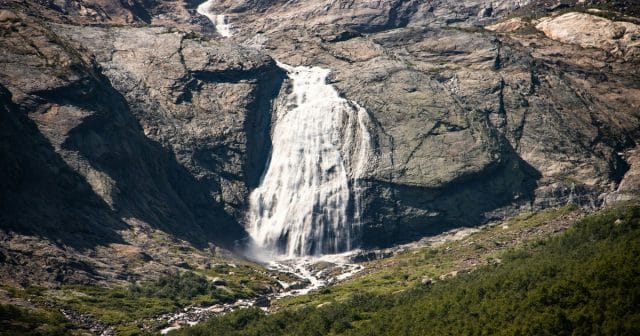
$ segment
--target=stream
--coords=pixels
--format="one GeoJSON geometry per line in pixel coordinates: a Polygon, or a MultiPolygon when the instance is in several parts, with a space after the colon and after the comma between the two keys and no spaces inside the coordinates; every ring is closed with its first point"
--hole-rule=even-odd
{"type": "Polygon", "coordinates": [[[349,260],[360,251],[355,250],[347,253],[314,257],[303,257],[269,262],[264,266],[269,270],[297,275],[302,280],[291,283],[284,282],[276,279],[282,288],[281,291],[250,299],[243,299],[230,303],[222,303],[204,307],[188,306],[179,311],[158,316],[156,320],[166,320],[170,325],[160,331],[162,335],[172,331],[188,325],[192,326],[213,316],[225,314],[240,309],[256,306],[266,311],[270,311],[269,306],[271,301],[291,296],[305,295],[320,288],[346,280],[364,269],[362,265],[353,263],[349,260]]]}

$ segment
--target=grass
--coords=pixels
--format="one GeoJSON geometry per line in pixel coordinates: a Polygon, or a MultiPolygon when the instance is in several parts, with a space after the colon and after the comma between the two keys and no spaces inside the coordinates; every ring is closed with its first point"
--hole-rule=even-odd
{"type": "Polygon", "coordinates": [[[546,232],[541,228],[539,233],[532,230],[578,211],[575,206],[567,206],[562,208],[545,210],[537,213],[525,213],[497,225],[488,226],[461,239],[449,241],[437,246],[426,247],[401,253],[393,257],[372,262],[365,264],[366,269],[373,270],[366,274],[362,275],[324,291],[315,292],[305,296],[289,297],[280,300],[276,304],[281,307],[292,307],[304,305],[320,305],[328,303],[345,301],[353,292],[362,292],[372,294],[384,294],[402,291],[427,279],[437,279],[450,275],[454,272],[466,271],[479,266],[496,263],[507,248],[516,244],[534,244],[540,239],[551,234],[546,232]]]}
{"type": "MultiPolygon", "coordinates": [[[[401,291],[379,294],[355,291],[343,301],[320,306],[308,305],[287,309],[267,316],[258,309],[243,310],[210,320],[200,325],[176,331],[174,335],[371,335],[636,335],[640,333],[640,207],[636,204],[623,204],[584,218],[562,235],[534,241],[501,254],[502,262],[486,265],[468,273],[426,285],[410,284],[401,291]]],[[[523,216],[511,222],[515,226],[525,226],[554,214],[523,216]]],[[[494,237],[486,237],[489,242],[494,237]]]]}
{"type": "MultiPolygon", "coordinates": [[[[468,235],[418,248],[409,249],[390,258],[365,263],[366,270],[352,279],[338,285],[321,289],[308,295],[281,299],[274,304],[284,312],[320,309],[344,309],[343,305],[353,301],[354,295],[370,298],[404,295],[425,283],[448,283],[479,268],[497,267],[516,254],[544,247],[548,237],[568,226],[569,219],[581,211],[572,206],[521,215],[501,223],[487,226],[480,230],[469,231],[468,235]],[[522,246],[520,252],[507,252],[515,245],[522,246]]],[[[56,307],[64,307],[90,314],[106,324],[114,326],[118,335],[135,335],[144,330],[156,330],[163,325],[151,317],[176,310],[187,305],[211,304],[262,295],[278,285],[274,277],[286,282],[294,282],[290,275],[274,273],[257,264],[239,261],[233,264],[218,260],[208,266],[169,275],[157,280],[108,288],[93,286],[64,286],[58,289],[31,287],[25,290],[7,289],[12,296],[29,299],[41,305],[53,303],[56,307]],[[214,286],[211,281],[215,278],[224,280],[224,285],[214,286]]],[[[360,312],[358,316],[343,321],[343,327],[366,326],[369,320],[369,312],[360,312]]],[[[249,311],[245,319],[259,318],[249,311]]]]}
{"type": "MultiPolygon", "coordinates": [[[[167,274],[154,281],[147,281],[110,287],[66,285],[56,289],[47,289],[35,286],[24,289],[4,287],[10,296],[31,301],[40,306],[52,305],[88,314],[105,324],[115,327],[117,335],[134,335],[146,330],[155,330],[163,325],[163,321],[158,321],[152,317],[172,312],[189,305],[209,305],[230,302],[243,298],[251,298],[264,294],[279,285],[262,266],[248,262],[239,262],[232,264],[220,262],[207,269],[167,274]],[[212,278],[224,279],[224,284],[213,285],[212,278]]],[[[288,275],[271,274],[285,279],[288,275]]]]}

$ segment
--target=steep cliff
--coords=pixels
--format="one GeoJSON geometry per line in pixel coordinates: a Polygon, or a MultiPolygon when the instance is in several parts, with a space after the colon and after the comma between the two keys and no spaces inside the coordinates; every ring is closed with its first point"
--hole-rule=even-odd
{"type": "MultiPolygon", "coordinates": [[[[640,137],[639,23],[632,3],[612,7],[594,0],[576,7],[576,1],[412,1],[227,1],[214,3],[210,11],[226,15],[234,36],[222,39],[208,19],[196,13],[197,2],[161,1],[9,1],[0,4],[0,79],[2,104],[0,185],[3,268],[26,269],[23,280],[32,276],[57,281],[144,275],[149,266],[125,267],[133,262],[126,258],[111,266],[118,251],[134,249],[132,260],[146,260],[143,250],[151,249],[157,232],[202,250],[209,243],[232,250],[246,242],[246,212],[249,192],[257,187],[270,155],[274,104],[282,103],[291,86],[274,58],[292,65],[321,66],[332,70],[330,81],[341,95],[367,109],[373,146],[365,172],[358,177],[363,193],[362,246],[388,246],[454,227],[475,225],[525,211],[573,203],[592,208],[607,202],[637,197],[638,181],[637,141],[640,137]],[[30,256],[36,245],[42,253],[37,259],[30,256]]],[[[165,262],[158,250],[151,257],[159,266],[176,264],[182,257],[165,262]]]]}
{"type": "MultiPolygon", "coordinates": [[[[3,10],[0,73],[2,93],[2,198],[0,214],[3,232],[3,266],[23,264],[24,273],[12,280],[26,280],[33,275],[53,281],[80,281],[113,267],[108,260],[129,243],[133,247],[143,247],[156,231],[198,248],[214,245],[233,250],[242,246],[247,234],[239,220],[248,189],[256,185],[269,152],[268,137],[270,126],[270,103],[277,93],[282,76],[270,58],[238,47],[229,47],[165,28],[96,28],[47,24],[14,10],[3,10]],[[60,266],[77,257],[84,260],[80,275],[60,275],[60,266]],[[31,257],[34,250],[44,253],[43,258],[31,257]],[[96,255],[95,250],[101,245],[107,248],[96,255]],[[82,43],[75,44],[74,37],[83,37],[82,43]]],[[[170,265],[174,261],[159,254],[157,259],[170,265]]],[[[125,262],[119,272],[127,272],[125,262]]],[[[146,256],[134,256],[142,261],[146,256]]]]}
{"type": "Polygon", "coordinates": [[[593,10],[595,14],[623,18],[623,23],[589,14],[562,13],[575,4],[570,2],[555,3],[542,1],[427,1],[374,1],[359,3],[344,1],[306,2],[237,2],[221,4],[214,10],[225,13],[235,32],[234,41],[265,50],[274,57],[292,64],[320,65],[334,70],[331,81],[344,95],[365,107],[375,122],[376,156],[365,179],[368,185],[364,245],[383,245],[416,238],[454,226],[477,224],[487,220],[511,215],[520,211],[560,205],[571,202],[590,207],[599,207],[618,184],[629,168],[624,152],[634,147],[639,136],[638,111],[640,93],[638,89],[637,20],[622,14],[593,10]],[[526,14],[514,27],[511,17],[526,14]]]}

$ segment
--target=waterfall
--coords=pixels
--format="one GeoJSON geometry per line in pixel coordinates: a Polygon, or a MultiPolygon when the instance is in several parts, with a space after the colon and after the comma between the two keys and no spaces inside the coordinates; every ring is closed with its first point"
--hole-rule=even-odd
{"type": "MultiPolygon", "coordinates": [[[[319,67],[291,66],[278,62],[278,66],[287,72],[292,85],[292,91],[287,98],[287,104],[276,109],[276,118],[272,132],[272,153],[260,185],[250,195],[248,215],[248,230],[258,250],[287,258],[337,253],[351,250],[358,241],[361,226],[362,208],[361,178],[365,174],[372,149],[370,136],[367,126],[369,119],[366,110],[356,103],[340,97],[334,87],[326,82],[330,70],[319,67]]],[[[213,15],[210,10],[213,0],[209,0],[197,7],[198,13],[207,16],[214,24],[218,32],[225,37],[231,37],[231,28],[224,15],[213,15]]]]}
{"type": "Polygon", "coordinates": [[[209,0],[202,3],[197,7],[196,11],[200,14],[206,16],[214,25],[217,32],[224,37],[231,37],[232,35],[231,25],[228,22],[226,15],[220,15],[212,14],[211,10],[214,0],[209,0]]]}
{"type": "Polygon", "coordinates": [[[290,66],[278,63],[287,73],[292,82],[293,89],[284,108],[278,109],[272,140],[273,147],[268,167],[258,188],[250,195],[249,232],[258,246],[288,257],[335,253],[350,250],[358,237],[360,222],[360,199],[353,193],[359,178],[364,172],[370,145],[369,135],[365,123],[368,117],[366,111],[357,104],[340,97],[335,89],[326,82],[330,70],[318,67],[290,66]]]}

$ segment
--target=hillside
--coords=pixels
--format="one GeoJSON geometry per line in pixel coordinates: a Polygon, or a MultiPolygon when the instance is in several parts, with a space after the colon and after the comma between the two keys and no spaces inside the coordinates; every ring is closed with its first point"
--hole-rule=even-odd
{"type": "Polygon", "coordinates": [[[548,333],[622,334],[636,331],[634,268],[623,263],[635,253],[637,202],[640,189],[640,8],[633,0],[466,0],[314,1],[250,0],[200,1],[154,0],[8,0],[0,2],[0,314],[0,328],[10,334],[91,334],[120,335],[164,332],[225,314],[184,333],[208,333],[209,328],[243,328],[237,333],[300,334],[303,326],[321,334],[432,333],[533,333],[520,317],[548,327],[548,333]],[[542,285],[572,297],[570,303],[550,300],[542,285]],[[630,312],[628,317],[608,303],[606,296],[630,312]],[[584,230],[601,229],[588,239],[584,230]]]}
{"type": "Polygon", "coordinates": [[[640,208],[635,204],[605,210],[598,214],[583,218],[564,234],[550,239],[541,239],[501,254],[499,262],[478,269],[470,273],[443,280],[407,284],[404,289],[385,294],[373,294],[355,291],[344,301],[330,301],[297,309],[286,309],[268,316],[258,309],[242,310],[175,333],[179,335],[427,335],[463,334],[526,335],[632,335],[640,331],[639,288],[640,208]]]}

